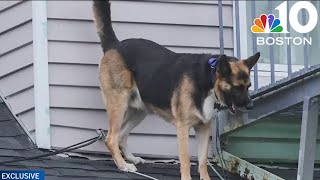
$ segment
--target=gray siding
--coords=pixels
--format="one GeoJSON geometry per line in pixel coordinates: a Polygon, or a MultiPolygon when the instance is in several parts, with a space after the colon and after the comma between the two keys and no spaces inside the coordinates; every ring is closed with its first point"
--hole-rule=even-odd
{"type": "Polygon", "coordinates": [[[32,10],[31,1],[21,2],[23,1],[1,1],[0,4],[0,67],[0,90],[2,95],[6,98],[14,113],[18,115],[29,131],[34,130],[34,120],[33,77],[33,64],[32,33],[32,10]]]}
{"type": "MultiPolygon", "coordinates": [[[[98,65],[102,56],[100,45],[92,19],[91,2],[81,0],[76,3],[69,1],[48,1],[48,23],[49,57],[50,108],[52,146],[58,148],[72,144],[96,135],[95,129],[108,129],[107,119],[100,93],[98,78],[98,65]]],[[[155,41],[176,52],[213,53],[219,53],[218,7],[216,1],[187,1],[183,2],[153,1],[112,1],[112,16],[114,29],[119,39],[136,38],[143,38],[155,41]]],[[[165,122],[154,116],[150,116],[134,130],[129,140],[129,147],[136,153],[156,155],[177,156],[177,148],[176,134],[174,126],[165,122]],[[148,141],[148,146],[140,146],[148,141]]],[[[232,2],[224,1],[225,43],[226,53],[232,54],[233,43],[232,14],[232,2]]],[[[105,144],[101,142],[85,148],[82,150],[106,152],[105,144]]],[[[191,155],[196,156],[196,146],[193,131],[191,131],[191,155]]]]}
{"type": "MultiPolygon", "coordinates": [[[[57,149],[83,140],[96,135],[95,130],[100,128],[108,129],[106,112],[100,94],[98,78],[98,65],[102,55],[100,44],[95,29],[92,18],[91,1],[48,1],[48,31],[50,102],[51,136],[52,146],[57,149]]],[[[129,38],[143,38],[155,41],[176,52],[203,53],[219,53],[218,7],[216,1],[170,1],[160,0],[138,1],[121,1],[112,1],[112,14],[113,24],[117,35],[121,40],[129,38]]],[[[0,72],[0,90],[7,99],[15,113],[19,116],[33,136],[35,127],[34,120],[33,57],[32,34],[32,12],[31,1],[24,2],[6,1],[0,1],[0,8],[0,72]]],[[[165,122],[154,116],[150,116],[134,130],[132,135],[129,139],[129,145],[133,152],[159,156],[177,156],[177,148],[176,134],[174,126],[165,122]],[[148,141],[148,146],[140,146],[148,141]]],[[[223,13],[225,25],[224,29],[226,54],[233,54],[232,1],[223,1],[224,5],[223,13]]],[[[106,152],[105,144],[101,142],[82,149],[94,152],[106,152]]],[[[196,156],[196,148],[193,130],[191,133],[191,155],[196,156]]]]}

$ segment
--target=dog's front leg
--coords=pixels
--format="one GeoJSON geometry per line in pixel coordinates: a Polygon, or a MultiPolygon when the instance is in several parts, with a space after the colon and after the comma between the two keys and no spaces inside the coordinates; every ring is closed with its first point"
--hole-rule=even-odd
{"type": "Polygon", "coordinates": [[[190,166],[189,147],[189,133],[190,127],[184,124],[177,124],[177,134],[179,150],[180,169],[181,173],[181,179],[184,180],[189,180],[191,179],[190,170],[190,166]]]}
{"type": "Polygon", "coordinates": [[[203,180],[210,180],[210,178],[208,174],[207,165],[208,149],[209,145],[210,133],[211,125],[211,121],[207,124],[201,124],[194,127],[196,134],[196,139],[198,146],[198,156],[199,168],[198,170],[200,174],[200,179],[203,180]]]}

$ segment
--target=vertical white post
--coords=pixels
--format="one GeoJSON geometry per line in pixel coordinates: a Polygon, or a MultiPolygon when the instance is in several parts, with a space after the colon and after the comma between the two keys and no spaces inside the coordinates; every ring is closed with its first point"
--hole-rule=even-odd
{"type": "Polygon", "coordinates": [[[34,87],[35,109],[35,134],[37,146],[40,148],[49,149],[51,148],[50,137],[50,126],[49,103],[49,93],[48,70],[48,49],[47,26],[47,1],[32,1],[32,8],[33,40],[33,44],[34,66],[34,87]]]}
{"type": "Polygon", "coordinates": [[[303,111],[302,118],[301,133],[300,144],[298,169],[297,180],[313,180],[314,166],[316,151],[316,146],[317,130],[318,124],[319,106],[319,102],[317,98],[312,98],[306,97],[303,103],[303,111]]]}
{"type": "Polygon", "coordinates": [[[235,27],[239,29],[240,33],[240,46],[241,44],[240,53],[240,58],[248,58],[248,40],[249,42],[248,36],[248,32],[250,33],[247,27],[248,23],[251,24],[251,22],[247,22],[247,1],[239,1],[239,27],[235,27]]]}
{"type": "MultiPolygon", "coordinates": [[[[237,2],[233,1],[233,41],[234,57],[238,57],[237,49],[239,48],[237,44],[238,44],[238,40],[237,33],[239,27],[237,25],[237,18],[238,14],[236,12],[236,3],[237,2]]],[[[240,58],[240,55],[239,56],[240,58]]]]}

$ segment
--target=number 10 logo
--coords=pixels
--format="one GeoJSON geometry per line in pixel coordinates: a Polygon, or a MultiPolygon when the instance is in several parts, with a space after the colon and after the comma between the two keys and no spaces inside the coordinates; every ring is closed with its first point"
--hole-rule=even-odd
{"type": "MultiPolygon", "coordinates": [[[[308,33],[313,30],[316,26],[318,21],[318,14],[317,10],[314,5],[310,2],[306,1],[300,1],[295,3],[292,7],[289,12],[289,22],[291,26],[296,32],[301,33],[308,33]],[[299,12],[303,9],[304,9],[308,12],[309,16],[309,21],[304,25],[300,24],[298,17],[299,12]]],[[[268,14],[270,15],[262,14],[258,19],[257,17],[254,21],[254,25],[250,28],[253,33],[289,33],[287,26],[288,3],[286,0],[275,9],[279,11],[279,18],[274,18],[276,17],[272,14],[268,14]]]]}

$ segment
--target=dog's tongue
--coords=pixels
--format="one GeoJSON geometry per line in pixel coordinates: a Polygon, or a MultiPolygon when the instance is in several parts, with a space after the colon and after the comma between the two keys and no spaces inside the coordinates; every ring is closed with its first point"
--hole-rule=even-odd
{"type": "Polygon", "coordinates": [[[236,114],[236,109],[234,105],[233,105],[228,108],[230,112],[230,113],[235,114],[236,114]]]}

